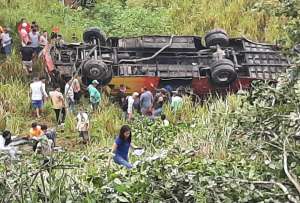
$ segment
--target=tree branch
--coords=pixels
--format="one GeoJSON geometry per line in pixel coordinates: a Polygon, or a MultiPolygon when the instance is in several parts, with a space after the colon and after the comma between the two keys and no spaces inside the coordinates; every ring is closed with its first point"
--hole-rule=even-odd
{"type": "Polygon", "coordinates": [[[243,183],[258,184],[270,184],[278,186],[284,193],[290,201],[294,203],[298,203],[298,200],[291,195],[290,195],[288,190],[282,183],[271,181],[251,181],[242,179],[238,179],[236,180],[243,183]]]}
{"type": "Polygon", "coordinates": [[[300,195],[300,185],[298,181],[293,178],[294,175],[289,172],[288,167],[287,159],[286,144],[287,138],[285,138],[283,145],[283,163],[284,171],[288,178],[293,184],[297,190],[300,195]]]}

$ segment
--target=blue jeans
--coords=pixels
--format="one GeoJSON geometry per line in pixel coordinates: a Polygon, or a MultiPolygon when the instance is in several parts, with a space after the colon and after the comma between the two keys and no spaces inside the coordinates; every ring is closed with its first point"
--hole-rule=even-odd
{"type": "Polygon", "coordinates": [[[128,157],[127,159],[125,159],[121,156],[117,154],[113,157],[113,159],[115,162],[116,163],[120,165],[122,165],[129,169],[133,167],[132,166],[128,161],[128,157]]]}
{"type": "Polygon", "coordinates": [[[154,111],[153,115],[156,116],[160,116],[162,112],[162,108],[159,108],[155,110],[154,111]]]}
{"type": "Polygon", "coordinates": [[[11,51],[12,45],[10,44],[8,45],[7,45],[3,48],[4,50],[4,54],[7,56],[11,55],[11,51]]]}

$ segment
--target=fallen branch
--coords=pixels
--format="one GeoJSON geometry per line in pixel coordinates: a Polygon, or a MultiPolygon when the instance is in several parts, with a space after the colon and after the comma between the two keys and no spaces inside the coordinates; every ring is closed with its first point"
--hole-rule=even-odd
{"type": "MultiPolygon", "coordinates": [[[[294,203],[299,203],[299,202],[296,198],[291,195],[290,194],[287,188],[282,183],[273,181],[274,180],[268,181],[263,181],[257,180],[259,181],[251,180],[242,179],[234,178],[227,178],[227,180],[231,181],[244,183],[249,184],[260,184],[271,185],[275,185],[281,189],[283,191],[284,195],[286,195],[289,200],[290,201],[294,203]]],[[[225,177],[219,176],[216,177],[216,179],[219,178],[223,178],[225,177]]]]}
{"type": "Polygon", "coordinates": [[[300,195],[300,185],[298,181],[293,178],[294,175],[289,172],[288,167],[287,158],[286,145],[287,137],[284,141],[283,146],[283,163],[284,171],[288,178],[293,184],[297,190],[300,195]]]}
{"type": "Polygon", "coordinates": [[[256,184],[270,184],[278,186],[284,193],[284,195],[286,195],[289,200],[294,203],[298,203],[298,200],[294,197],[291,195],[290,195],[288,190],[282,183],[271,181],[252,181],[241,179],[237,179],[235,180],[243,183],[256,184]]]}

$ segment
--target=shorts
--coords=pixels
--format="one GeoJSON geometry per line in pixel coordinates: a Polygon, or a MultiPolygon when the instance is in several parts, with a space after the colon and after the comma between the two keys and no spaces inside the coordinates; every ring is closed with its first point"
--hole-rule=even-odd
{"type": "Polygon", "coordinates": [[[84,142],[86,142],[90,141],[90,139],[88,131],[79,131],[79,137],[81,137],[82,138],[84,142]]]}
{"type": "Polygon", "coordinates": [[[41,100],[33,100],[32,102],[33,108],[37,109],[37,108],[41,109],[43,105],[43,101],[41,100]]]}
{"type": "Polygon", "coordinates": [[[33,65],[32,61],[22,61],[23,66],[23,70],[24,69],[29,72],[32,72],[32,65],[33,65]]]}
{"type": "Polygon", "coordinates": [[[40,55],[39,54],[42,49],[41,47],[33,47],[34,53],[36,53],[36,55],[40,55]]]}

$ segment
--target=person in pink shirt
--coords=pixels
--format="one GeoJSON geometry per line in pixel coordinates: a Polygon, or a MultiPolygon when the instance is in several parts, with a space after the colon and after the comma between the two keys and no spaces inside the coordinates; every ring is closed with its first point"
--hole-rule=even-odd
{"type": "Polygon", "coordinates": [[[26,21],[25,17],[24,19],[23,17],[20,22],[18,24],[17,29],[20,34],[22,27],[23,22],[24,23],[26,23],[26,25],[25,29],[27,33],[29,33],[31,29],[31,25],[27,22],[26,21]]]}
{"type": "Polygon", "coordinates": [[[19,35],[20,33],[20,37],[21,41],[23,47],[27,45],[28,41],[30,41],[29,35],[26,30],[27,24],[28,23],[22,23],[22,30],[21,28],[19,35]]]}
{"type": "Polygon", "coordinates": [[[79,79],[79,77],[77,73],[75,76],[74,74],[74,78],[72,84],[73,89],[74,93],[74,96],[75,104],[79,104],[79,103],[81,96],[81,89],[79,79]]]}

